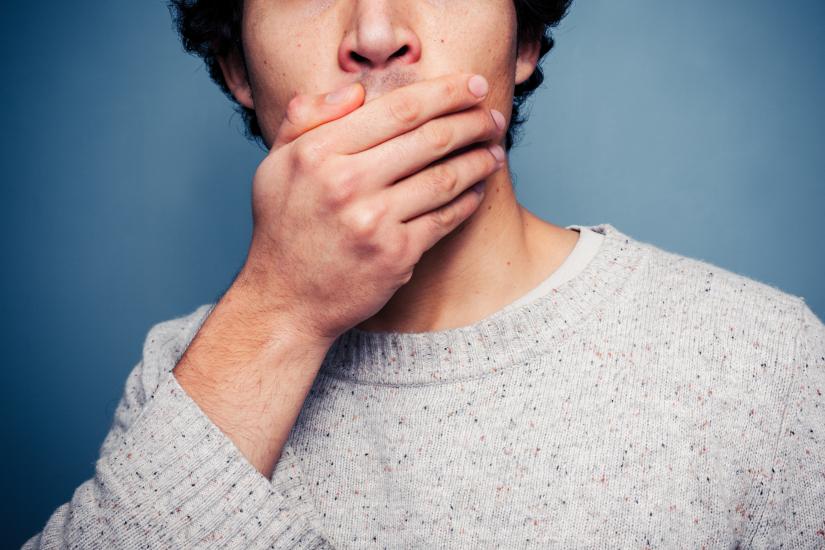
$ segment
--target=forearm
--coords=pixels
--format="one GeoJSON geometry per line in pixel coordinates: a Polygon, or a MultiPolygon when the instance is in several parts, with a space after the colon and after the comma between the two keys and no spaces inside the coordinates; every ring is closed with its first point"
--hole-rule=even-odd
{"type": "Polygon", "coordinates": [[[288,319],[288,311],[276,306],[253,286],[243,273],[223,296],[181,358],[173,372],[181,386],[203,411],[227,436],[258,471],[268,478],[281,454],[285,442],[299,414],[331,341],[310,336],[288,319]]]}
{"type": "Polygon", "coordinates": [[[145,338],[142,358],[129,375],[111,429],[106,438],[92,478],[77,487],[70,501],[56,509],[40,533],[27,542],[24,548],[206,548],[217,543],[226,548],[270,547],[275,548],[330,548],[320,530],[321,520],[311,503],[303,497],[300,482],[295,474],[298,457],[286,448],[273,461],[276,469],[265,477],[187,393],[171,373],[181,353],[215,308],[198,311],[196,315],[155,324],[145,338]]]}

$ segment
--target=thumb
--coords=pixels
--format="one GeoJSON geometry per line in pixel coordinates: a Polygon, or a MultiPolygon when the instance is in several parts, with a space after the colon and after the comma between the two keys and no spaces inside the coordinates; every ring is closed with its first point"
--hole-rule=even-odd
{"type": "Polygon", "coordinates": [[[293,97],[287,106],[285,116],[271,149],[276,149],[293,141],[306,132],[320,125],[342,117],[361,105],[365,95],[363,86],[359,83],[355,82],[327,94],[320,94],[316,95],[302,94],[293,97]]]}

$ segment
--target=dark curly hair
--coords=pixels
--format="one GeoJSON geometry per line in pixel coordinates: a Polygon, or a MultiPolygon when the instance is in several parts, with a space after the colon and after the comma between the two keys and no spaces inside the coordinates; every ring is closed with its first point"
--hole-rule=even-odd
{"type": "MultiPolygon", "coordinates": [[[[243,0],[170,0],[169,9],[185,50],[201,57],[207,66],[210,77],[233,102],[245,122],[247,137],[259,140],[263,137],[254,110],[238,105],[227,86],[218,62],[219,58],[236,48],[242,53],[241,28],[243,0]]],[[[529,96],[542,84],[544,77],[540,64],[543,57],[552,49],[554,42],[550,29],[556,26],[567,13],[572,0],[513,0],[515,4],[519,43],[540,37],[540,51],[536,68],[529,78],[514,89],[511,121],[506,136],[506,150],[510,150],[519,135],[520,126],[527,120],[520,116],[520,108],[529,96]]]]}

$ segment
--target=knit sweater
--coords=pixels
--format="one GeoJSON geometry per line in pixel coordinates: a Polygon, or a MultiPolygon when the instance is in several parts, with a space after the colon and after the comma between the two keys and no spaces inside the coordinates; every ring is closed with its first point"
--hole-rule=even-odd
{"type": "Polygon", "coordinates": [[[464,327],[424,333],[368,332],[353,328],[341,335],[330,347],[270,480],[259,474],[179,386],[171,371],[215,304],[204,304],[188,315],[152,326],[145,340],[142,359],[130,374],[91,480],[85,481],[24,548],[568,548],[572,547],[669,548],[825,548],[825,326],[801,298],[697,259],[687,258],[630,237],[607,223],[591,227],[605,236],[596,254],[577,275],[535,299],[464,327]]]}

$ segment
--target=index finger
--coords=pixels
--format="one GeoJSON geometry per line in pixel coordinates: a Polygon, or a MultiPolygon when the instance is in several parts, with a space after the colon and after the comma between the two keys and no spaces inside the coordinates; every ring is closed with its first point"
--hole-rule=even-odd
{"type": "Polygon", "coordinates": [[[465,109],[480,103],[487,94],[489,87],[486,79],[481,75],[469,73],[458,73],[421,81],[396,89],[366,104],[346,115],[315,129],[317,138],[325,144],[327,150],[345,154],[359,153],[416,128],[431,119],[444,114],[465,109]]]}

